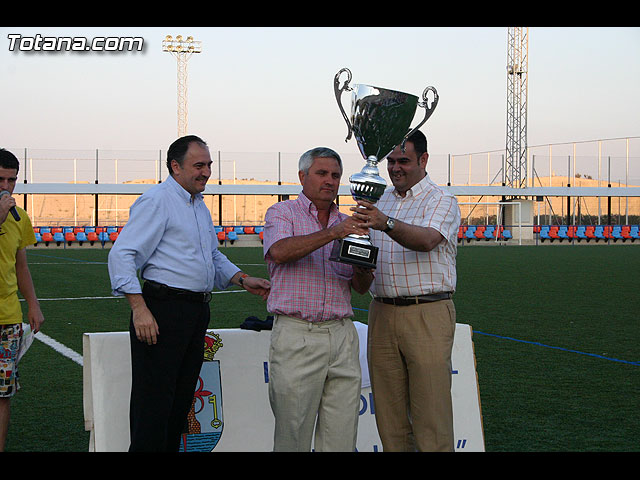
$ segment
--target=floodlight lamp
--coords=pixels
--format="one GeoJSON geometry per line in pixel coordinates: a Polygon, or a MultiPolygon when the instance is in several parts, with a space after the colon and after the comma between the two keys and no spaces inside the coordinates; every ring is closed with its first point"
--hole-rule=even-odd
{"type": "Polygon", "coordinates": [[[167,35],[165,38],[165,41],[170,42],[172,41],[172,37],[171,35],[167,35]]]}

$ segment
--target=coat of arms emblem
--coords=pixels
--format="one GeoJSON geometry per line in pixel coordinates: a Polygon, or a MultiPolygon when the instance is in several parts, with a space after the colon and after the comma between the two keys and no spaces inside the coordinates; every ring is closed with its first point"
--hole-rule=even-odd
{"type": "Polygon", "coordinates": [[[223,346],[219,335],[209,331],[205,336],[205,346],[204,359],[194,397],[191,409],[188,415],[187,430],[182,437],[181,451],[188,452],[209,452],[213,450],[219,441],[222,434],[224,424],[223,417],[222,392],[220,366],[220,360],[214,360],[215,353],[223,346]]]}

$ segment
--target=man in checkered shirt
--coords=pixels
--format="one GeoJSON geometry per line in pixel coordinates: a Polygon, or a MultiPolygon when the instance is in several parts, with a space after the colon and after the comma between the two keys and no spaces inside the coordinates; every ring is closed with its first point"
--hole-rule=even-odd
{"type": "Polygon", "coordinates": [[[385,451],[454,451],[451,387],[451,358],[456,320],[454,303],[451,298],[456,286],[457,231],[460,224],[460,211],[456,198],[433,182],[426,171],[428,158],[426,137],[418,131],[406,140],[404,153],[399,145],[387,158],[388,173],[395,188],[387,190],[375,206],[367,202],[358,201],[360,207],[353,207],[355,217],[361,219],[370,230],[371,242],[379,248],[375,278],[370,289],[374,297],[369,308],[368,331],[368,360],[378,429],[385,451]]]}
{"type": "Polygon", "coordinates": [[[302,155],[299,162],[299,176],[303,189],[297,199],[280,202],[269,208],[265,215],[264,252],[271,280],[271,290],[266,309],[275,315],[269,357],[269,399],[275,419],[274,451],[310,451],[313,437],[315,451],[355,451],[360,402],[361,378],[358,335],[352,321],[351,288],[362,294],[367,293],[373,276],[370,270],[329,260],[334,242],[350,234],[364,235],[368,230],[352,217],[340,212],[335,202],[342,173],[342,163],[338,153],[320,146],[302,155]]]}

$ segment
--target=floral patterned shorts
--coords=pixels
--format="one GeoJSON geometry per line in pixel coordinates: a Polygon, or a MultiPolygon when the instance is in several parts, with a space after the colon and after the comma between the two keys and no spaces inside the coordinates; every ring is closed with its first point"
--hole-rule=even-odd
{"type": "Polygon", "coordinates": [[[23,332],[21,322],[20,324],[4,325],[0,325],[0,397],[12,397],[20,388],[18,381],[19,377],[17,369],[17,357],[23,332]]]}

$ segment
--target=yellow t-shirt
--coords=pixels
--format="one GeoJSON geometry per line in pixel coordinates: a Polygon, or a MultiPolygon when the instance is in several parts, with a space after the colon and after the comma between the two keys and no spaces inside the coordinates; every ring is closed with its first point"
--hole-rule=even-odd
{"type": "Polygon", "coordinates": [[[22,322],[22,312],[17,294],[18,288],[16,272],[16,254],[18,250],[36,242],[35,236],[31,222],[26,212],[21,208],[16,206],[21,221],[17,222],[10,213],[4,223],[0,224],[0,324],[13,324],[22,322]]]}

